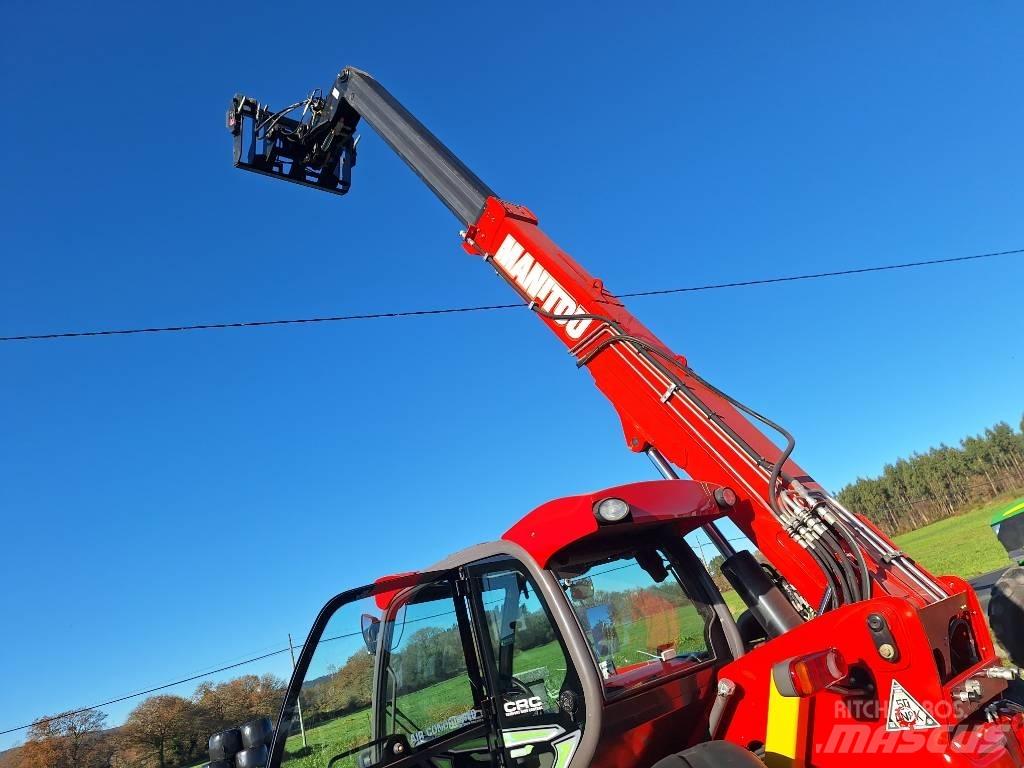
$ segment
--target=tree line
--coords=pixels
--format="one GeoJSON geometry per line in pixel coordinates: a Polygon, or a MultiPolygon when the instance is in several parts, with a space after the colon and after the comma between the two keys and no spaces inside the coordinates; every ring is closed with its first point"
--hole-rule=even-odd
{"type": "Polygon", "coordinates": [[[38,718],[29,730],[24,745],[0,754],[0,768],[180,768],[206,762],[209,735],[262,715],[276,716],[283,700],[285,683],[273,675],[247,675],[217,684],[206,682],[198,686],[192,696],[160,695],[147,698],[134,709],[120,727],[106,728],[107,715],[101,711],[69,712],[38,718]]]}
{"type": "Polygon", "coordinates": [[[890,534],[902,533],[965,511],[972,506],[1003,494],[1024,489],[1024,417],[1017,432],[1007,422],[1000,422],[976,435],[963,438],[958,447],[941,445],[923,453],[915,453],[885,466],[880,476],[859,479],[843,488],[837,495],[840,502],[850,510],[864,515],[890,534]]]}

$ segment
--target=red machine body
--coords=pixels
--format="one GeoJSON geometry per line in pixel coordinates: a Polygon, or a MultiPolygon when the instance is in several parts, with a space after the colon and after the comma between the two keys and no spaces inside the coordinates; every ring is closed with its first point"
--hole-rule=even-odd
{"type": "MultiPolygon", "coordinates": [[[[647,454],[667,479],[626,485],[548,502],[524,517],[498,542],[439,563],[460,599],[473,593],[469,573],[490,556],[521,558],[548,597],[557,622],[583,679],[589,675],[588,704],[597,704],[586,725],[599,724],[599,750],[589,735],[593,766],[649,768],[654,759],[708,740],[723,739],[765,757],[769,765],[851,767],[873,754],[905,757],[912,766],[1019,768],[1024,764],[1024,718],[1000,699],[1008,684],[996,673],[999,662],[976,595],[962,579],[934,577],[904,555],[875,525],[844,508],[790,458],[794,442],[785,430],[704,380],[628,311],[619,299],[545,235],[530,209],[501,200],[369,75],[346,68],[326,99],[312,95],[304,102],[309,121],[293,121],[247,97],[236,96],[229,111],[236,166],[343,195],[349,189],[359,119],[368,121],[464,224],[463,249],[491,265],[541,319],[614,406],[630,451],[647,454]],[[568,584],[559,564],[580,565],[582,553],[600,561],[617,541],[647,541],[654,535],[677,541],[698,527],[716,536],[715,520],[727,515],[755,544],[777,578],[768,584],[761,565],[753,564],[760,594],[743,596],[751,612],[768,592],[787,609],[762,621],[776,630],[752,643],[728,641],[731,652],[694,661],[692,675],[674,655],[618,668],[619,698],[594,683],[596,655],[582,649],[584,629],[560,592],[568,584]],[[608,498],[625,502],[631,515],[620,522],[597,519],[599,504],[608,498]],[[782,452],[754,422],[779,430],[789,443],[782,452]],[[252,146],[246,152],[241,124],[254,123],[252,146]],[[694,479],[679,480],[673,465],[694,479]]],[[[396,577],[396,587],[356,590],[359,595],[373,594],[384,619],[416,580],[396,577]]],[[[312,649],[307,648],[293,679],[288,700],[296,703],[312,649]]],[[[397,756],[410,745],[377,738],[370,750],[394,747],[397,756]]],[[[463,634],[467,646],[487,632],[479,625],[463,634]]],[[[724,612],[721,596],[712,583],[707,589],[724,612]]],[[[725,555],[738,555],[723,540],[716,543],[725,555]]],[[[285,749],[276,743],[272,767],[285,749]]]]}
{"type": "MultiPolygon", "coordinates": [[[[789,765],[861,768],[866,756],[906,760],[910,766],[946,765],[967,768],[1019,768],[1024,758],[1024,714],[985,714],[986,705],[1006,692],[1005,680],[979,677],[978,672],[999,662],[977,597],[966,581],[949,576],[940,580],[951,597],[921,608],[907,600],[886,595],[835,609],[752,650],[718,670],[712,678],[669,681],[660,690],[661,701],[630,727],[611,730],[606,736],[594,766],[642,765],[647,755],[703,740],[691,709],[666,703],[664,697],[682,699],[687,685],[710,686],[727,679],[735,688],[721,737],[745,748],[761,749],[769,739],[772,674],[781,661],[799,658],[816,648],[838,648],[857,688],[841,685],[822,689],[800,702],[795,714],[797,752],[789,765]],[[886,726],[893,714],[890,693],[896,685],[926,703],[935,723],[922,723],[920,729],[896,730],[886,726]],[[965,622],[976,641],[977,662],[955,674],[948,629],[952,622],[965,622]],[[865,629],[872,616],[883,616],[898,650],[895,657],[885,661],[865,629]]],[[[647,481],[550,501],[528,513],[502,536],[522,547],[545,568],[561,553],[619,534],[598,524],[592,510],[605,497],[626,499],[632,510],[631,526],[658,526],[681,537],[727,514],[714,500],[715,485],[688,481],[647,481]]],[[[649,668],[637,670],[638,681],[657,674],[649,668]]],[[[710,707],[700,711],[697,724],[708,721],[710,707]]],[[[793,719],[784,719],[784,727],[793,727],[793,719]]]]}

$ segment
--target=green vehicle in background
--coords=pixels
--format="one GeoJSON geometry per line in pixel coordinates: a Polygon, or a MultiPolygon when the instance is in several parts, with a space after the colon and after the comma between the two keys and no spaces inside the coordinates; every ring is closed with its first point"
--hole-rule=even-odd
{"type": "Polygon", "coordinates": [[[997,536],[1009,555],[1010,559],[1024,566],[1024,496],[997,510],[994,514],[990,523],[997,536]]]}
{"type": "Polygon", "coordinates": [[[1005,548],[1011,560],[1017,563],[1006,571],[993,586],[988,610],[990,623],[994,632],[1015,664],[1024,665],[1024,499],[1022,497],[997,510],[990,523],[1001,543],[1005,548]]]}

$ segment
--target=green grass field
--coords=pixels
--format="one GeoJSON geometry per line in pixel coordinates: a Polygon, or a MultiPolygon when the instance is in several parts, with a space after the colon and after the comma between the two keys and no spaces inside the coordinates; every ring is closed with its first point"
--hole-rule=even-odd
{"type": "Polygon", "coordinates": [[[996,509],[1006,503],[1010,497],[1001,498],[961,515],[943,520],[909,533],[896,537],[895,541],[900,548],[936,575],[955,575],[967,579],[1011,565],[1006,552],[989,525],[990,518],[996,509]]]}
{"type": "Polygon", "coordinates": [[[723,598],[725,603],[735,618],[736,618],[747,609],[739,593],[731,589],[723,593],[723,598]]]}

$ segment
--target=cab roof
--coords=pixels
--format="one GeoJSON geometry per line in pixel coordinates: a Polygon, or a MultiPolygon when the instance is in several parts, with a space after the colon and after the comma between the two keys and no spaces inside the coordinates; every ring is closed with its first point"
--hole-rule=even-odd
{"type": "Polygon", "coordinates": [[[688,480],[653,480],[622,485],[582,494],[553,500],[541,505],[526,515],[503,535],[502,539],[516,544],[527,550],[542,567],[547,567],[554,556],[570,546],[624,527],[655,525],[674,525],[679,535],[684,535],[723,514],[712,495],[719,486],[688,480]],[[629,505],[630,516],[620,523],[603,523],[595,516],[595,505],[608,498],[622,499],[629,505]]]}

